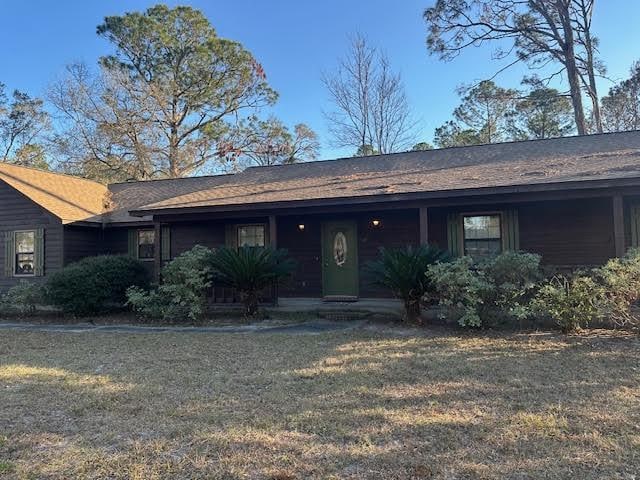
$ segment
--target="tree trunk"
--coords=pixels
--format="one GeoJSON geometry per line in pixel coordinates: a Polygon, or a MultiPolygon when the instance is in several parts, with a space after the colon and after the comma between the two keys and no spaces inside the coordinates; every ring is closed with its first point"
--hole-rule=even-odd
{"type": "Polygon", "coordinates": [[[592,104],[594,121],[596,129],[598,133],[603,133],[603,127],[600,108],[600,104],[597,91],[597,87],[594,68],[593,47],[589,33],[587,31],[585,46],[587,53],[587,61],[588,79],[589,83],[587,87],[589,96],[590,96],[592,104]]]}
{"type": "Polygon", "coordinates": [[[560,15],[564,34],[564,39],[563,52],[565,60],[565,64],[572,102],[577,131],[579,135],[587,135],[587,129],[584,111],[582,95],[579,72],[576,62],[574,44],[575,40],[568,12],[564,15],[560,15]]]}
{"type": "Polygon", "coordinates": [[[254,317],[258,312],[258,305],[259,301],[257,292],[246,292],[241,294],[242,300],[244,304],[245,308],[245,316],[250,317],[254,317]]]}
{"type": "Polygon", "coordinates": [[[420,302],[419,298],[418,300],[412,298],[410,299],[405,299],[404,301],[405,313],[407,322],[412,323],[419,323],[421,310],[420,302]]]}

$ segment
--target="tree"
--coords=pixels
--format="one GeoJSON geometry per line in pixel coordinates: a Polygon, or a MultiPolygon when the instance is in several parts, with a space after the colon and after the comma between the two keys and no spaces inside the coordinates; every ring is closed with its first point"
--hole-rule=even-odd
{"type": "Polygon", "coordinates": [[[471,129],[464,129],[459,125],[453,121],[447,121],[445,124],[435,129],[434,138],[435,145],[439,148],[445,148],[481,144],[482,142],[478,133],[471,129]]]}
{"type": "Polygon", "coordinates": [[[517,140],[550,138],[563,136],[572,132],[574,127],[572,106],[570,100],[555,89],[546,87],[535,79],[529,79],[524,82],[533,86],[532,90],[524,97],[518,100],[510,117],[510,127],[512,131],[512,137],[517,140]]]}
{"type": "Polygon", "coordinates": [[[50,118],[43,108],[43,101],[18,90],[14,90],[10,101],[5,92],[5,85],[0,82],[0,161],[14,163],[25,166],[30,166],[42,168],[48,168],[42,144],[44,140],[43,136],[50,127],[50,118]]]}
{"type": "Polygon", "coordinates": [[[357,157],[367,156],[378,155],[381,153],[373,147],[373,146],[369,144],[365,144],[360,146],[359,146],[354,156],[357,157]]]}
{"type": "Polygon", "coordinates": [[[416,144],[410,149],[413,151],[422,151],[431,150],[435,147],[429,143],[427,142],[420,142],[416,144]]]}
{"type": "Polygon", "coordinates": [[[47,97],[58,113],[58,129],[52,140],[62,170],[67,172],[107,183],[119,181],[142,180],[168,176],[162,141],[162,132],[146,105],[129,101],[128,96],[122,93],[121,83],[127,83],[127,78],[124,74],[101,68],[99,73],[93,74],[85,64],[73,64],[66,67],[66,74],[49,88],[47,97]]]}
{"type": "Polygon", "coordinates": [[[508,117],[512,110],[519,95],[518,91],[497,86],[493,81],[482,81],[476,86],[469,89],[462,88],[457,91],[462,97],[460,105],[453,112],[454,120],[447,123],[436,130],[435,139],[437,145],[443,147],[485,143],[494,143],[508,140],[510,135],[508,117]]]}
{"type": "Polygon", "coordinates": [[[253,114],[256,108],[274,103],[277,96],[267,83],[264,69],[240,43],[218,37],[214,29],[202,13],[189,7],[170,8],[159,4],[142,13],[136,12],[107,17],[96,32],[115,46],[115,53],[100,59],[101,72],[98,80],[91,79],[87,72],[74,72],[71,82],[54,88],[54,103],[69,122],[69,128],[57,139],[68,152],[77,146],[82,146],[81,165],[98,155],[99,169],[114,167],[117,175],[133,175],[137,178],[182,177],[203,168],[218,158],[217,144],[233,125],[236,119],[253,114]],[[77,87],[73,101],[65,101],[63,93],[77,87]]]}
{"type": "Polygon", "coordinates": [[[383,154],[395,152],[406,148],[412,144],[415,126],[400,74],[393,72],[388,57],[370,45],[365,37],[357,34],[351,41],[350,50],[346,57],[340,60],[337,71],[331,75],[324,75],[322,80],[327,89],[335,109],[325,115],[336,147],[350,147],[357,151],[365,152],[370,149],[383,154]]]}
{"type": "Polygon", "coordinates": [[[434,288],[426,273],[429,267],[437,263],[450,260],[450,255],[434,246],[421,246],[417,248],[408,247],[404,249],[381,249],[379,257],[376,261],[370,262],[365,266],[373,282],[379,286],[387,288],[397,297],[403,301],[406,319],[411,322],[418,320],[420,314],[422,298],[434,288]]]}
{"type": "Polygon", "coordinates": [[[640,61],[634,63],[630,70],[630,74],[629,78],[619,83],[610,89],[608,95],[602,98],[602,112],[604,128],[608,131],[623,131],[640,129],[640,61]]]}
{"type": "Polygon", "coordinates": [[[492,81],[483,81],[471,89],[461,89],[460,92],[466,92],[460,104],[454,111],[453,115],[456,120],[470,129],[476,131],[481,143],[493,143],[504,141],[509,136],[507,117],[520,93],[516,90],[499,87],[492,81]]]}
{"type": "Polygon", "coordinates": [[[265,166],[288,164],[304,161],[314,160],[318,157],[319,145],[316,133],[304,123],[295,125],[292,132],[278,119],[271,117],[266,120],[252,119],[243,123],[229,135],[228,139],[219,145],[219,155],[224,158],[234,170],[252,165],[265,166]]]}
{"type": "Polygon", "coordinates": [[[597,90],[595,82],[596,75],[603,73],[603,67],[597,58],[597,39],[591,34],[591,22],[594,0],[438,0],[434,6],[426,9],[424,15],[428,30],[427,45],[429,51],[444,60],[451,60],[469,47],[495,42],[499,45],[493,56],[499,60],[515,55],[510,65],[525,61],[531,68],[540,68],[557,63],[561,68],[550,75],[549,79],[557,75],[565,74],[568,81],[576,126],[579,134],[587,134],[587,128],[582,95],[583,86],[592,100],[596,128],[600,131],[597,90]],[[505,42],[512,42],[508,49],[500,48],[505,42]]]}
{"type": "Polygon", "coordinates": [[[296,262],[289,257],[287,251],[282,249],[276,250],[269,248],[242,247],[238,249],[222,247],[216,251],[212,261],[214,283],[221,286],[225,286],[234,289],[239,295],[241,301],[244,305],[246,316],[251,317],[257,315],[260,297],[266,288],[290,276],[296,268],[296,262]]]}

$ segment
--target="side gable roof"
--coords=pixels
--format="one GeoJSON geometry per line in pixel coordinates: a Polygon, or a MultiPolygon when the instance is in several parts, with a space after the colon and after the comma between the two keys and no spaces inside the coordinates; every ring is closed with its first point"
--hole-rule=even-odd
{"type": "Polygon", "coordinates": [[[396,194],[452,192],[497,187],[513,187],[599,180],[640,179],[640,131],[628,132],[452,148],[303,163],[281,166],[253,167],[233,176],[205,177],[195,182],[184,180],[169,180],[165,183],[150,182],[165,192],[163,198],[133,209],[133,214],[146,214],[169,209],[212,207],[221,208],[250,208],[259,204],[314,200],[362,199],[374,196],[381,199],[396,194]]]}
{"type": "Polygon", "coordinates": [[[108,191],[107,187],[99,183],[77,177],[9,164],[0,162],[0,179],[54,215],[61,219],[62,223],[85,222],[102,222],[101,216],[108,201],[108,191]]]}

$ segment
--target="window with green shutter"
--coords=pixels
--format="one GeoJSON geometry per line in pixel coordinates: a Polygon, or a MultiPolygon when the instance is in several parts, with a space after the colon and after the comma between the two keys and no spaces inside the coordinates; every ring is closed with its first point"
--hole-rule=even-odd
{"type": "Polygon", "coordinates": [[[505,251],[519,251],[519,227],[517,210],[510,209],[505,211],[474,213],[449,213],[447,219],[448,251],[455,256],[464,255],[479,258],[495,255],[505,251]]]}
{"type": "Polygon", "coordinates": [[[166,225],[161,227],[161,257],[163,262],[167,262],[171,260],[171,231],[170,227],[166,225]]]}
{"type": "Polygon", "coordinates": [[[5,232],[4,253],[4,270],[5,276],[28,277],[44,275],[45,245],[44,229],[40,228],[33,230],[24,230],[5,232]]]}

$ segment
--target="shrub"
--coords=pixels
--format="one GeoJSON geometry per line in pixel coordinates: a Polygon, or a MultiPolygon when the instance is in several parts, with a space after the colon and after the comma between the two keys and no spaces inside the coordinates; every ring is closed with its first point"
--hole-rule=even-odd
{"type": "Polygon", "coordinates": [[[127,303],[134,311],[148,318],[176,321],[188,318],[193,321],[198,321],[203,317],[206,311],[206,294],[212,283],[212,263],[215,252],[205,247],[197,245],[195,247],[172,260],[162,269],[162,284],[155,289],[149,290],[133,286],[127,290],[127,303]]]}
{"type": "Polygon", "coordinates": [[[640,249],[632,249],[622,258],[612,259],[604,266],[593,271],[593,276],[602,287],[603,291],[602,307],[603,315],[617,326],[639,326],[640,320],[635,307],[640,299],[640,249]]]}
{"type": "Polygon", "coordinates": [[[462,257],[450,263],[440,263],[429,267],[426,274],[434,287],[433,294],[427,298],[447,308],[449,314],[457,316],[458,323],[463,326],[479,327],[489,320],[501,315],[510,318],[523,318],[529,314],[529,303],[541,275],[540,268],[540,256],[534,254],[511,252],[504,252],[498,256],[475,263],[470,257],[462,257]]]}
{"type": "Polygon", "coordinates": [[[289,258],[286,250],[275,250],[268,248],[257,248],[245,247],[240,249],[223,248],[218,250],[213,259],[214,280],[217,284],[235,289],[244,305],[247,317],[257,315],[260,292],[269,286],[289,276],[295,268],[295,262],[289,258]]]}
{"type": "Polygon", "coordinates": [[[51,275],[46,283],[46,297],[51,304],[59,307],[66,313],[80,316],[99,313],[123,306],[126,300],[126,290],[132,286],[146,287],[149,283],[149,274],[143,263],[135,259],[125,256],[104,255],[104,256],[89,257],[67,266],[51,275]]]}
{"type": "Polygon", "coordinates": [[[430,266],[426,273],[427,278],[431,281],[434,287],[433,295],[426,300],[435,300],[442,306],[446,307],[449,313],[457,316],[457,320],[460,325],[478,327],[482,325],[481,310],[484,301],[493,287],[487,280],[483,271],[472,268],[474,264],[470,257],[461,257],[449,263],[440,263],[430,266]]]}
{"type": "Polygon", "coordinates": [[[542,285],[532,303],[532,307],[540,314],[550,316],[565,333],[573,332],[587,326],[601,315],[601,307],[603,298],[603,288],[596,283],[592,277],[587,274],[577,274],[572,277],[557,276],[542,285]]]}
{"type": "Polygon", "coordinates": [[[380,249],[380,258],[376,261],[367,264],[368,273],[372,276],[373,283],[390,289],[394,295],[403,301],[407,320],[414,321],[419,317],[421,300],[429,292],[433,289],[432,280],[425,275],[428,268],[435,263],[449,261],[449,254],[433,246],[422,246],[418,248],[394,249],[380,249]]]}
{"type": "Polygon", "coordinates": [[[36,311],[37,306],[43,304],[43,287],[38,283],[21,280],[18,284],[10,288],[0,299],[0,311],[11,314],[15,314],[24,316],[33,315],[36,311]]]}
{"type": "Polygon", "coordinates": [[[484,304],[493,307],[506,316],[519,319],[527,317],[530,313],[529,304],[542,277],[540,265],[541,259],[540,255],[528,253],[512,252],[508,251],[481,263],[478,267],[483,270],[487,279],[493,287],[491,298],[485,298],[484,304]]]}

